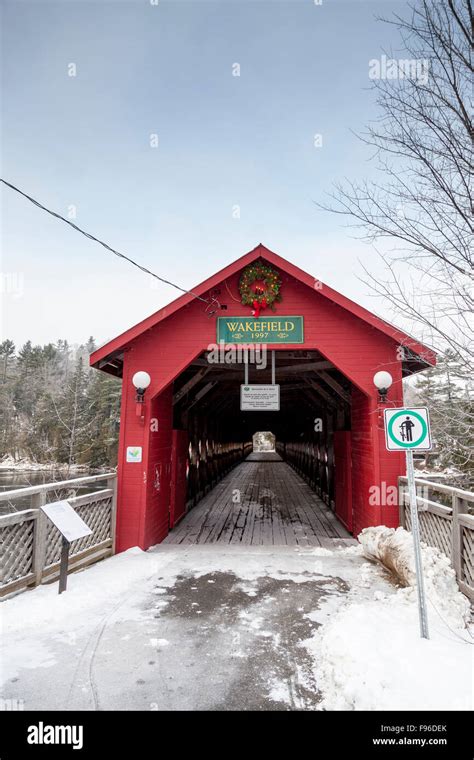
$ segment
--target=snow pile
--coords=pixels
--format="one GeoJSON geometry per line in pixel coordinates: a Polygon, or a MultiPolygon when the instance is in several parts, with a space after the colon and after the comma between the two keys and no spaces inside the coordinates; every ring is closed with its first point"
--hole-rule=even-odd
{"type": "MultiPolygon", "coordinates": [[[[437,549],[421,543],[422,561],[425,591],[428,600],[438,613],[451,627],[462,628],[468,623],[470,615],[469,601],[458,589],[454,570],[451,566],[448,557],[437,549]]],[[[395,573],[403,585],[407,587],[401,594],[409,597],[412,601],[416,601],[416,573],[413,540],[413,535],[402,528],[395,529],[379,526],[364,529],[358,537],[366,557],[380,561],[383,565],[395,573]]]]}
{"type": "Polygon", "coordinates": [[[378,565],[363,565],[345,605],[334,610],[328,599],[314,618],[324,623],[314,636],[303,643],[314,659],[316,680],[323,697],[320,710],[467,710],[473,707],[473,672],[474,636],[466,627],[469,605],[466,598],[459,592],[449,560],[437,550],[422,544],[422,557],[428,602],[429,641],[420,637],[412,536],[404,530],[378,527],[364,530],[359,538],[363,552],[370,560],[377,559],[396,574],[407,587],[389,591],[376,589],[372,575],[378,565]],[[366,599],[360,596],[365,587],[366,599]]]}
{"type": "Polygon", "coordinates": [[[377,591],[374,600],[363,603],[352,603],[333,614],[316,635],[303,643],[315,660],[315,677],[323,698],[319,706],[323,710],[472,710],[472,640],[466,630],[453,632],[430,615],[430,640],[420,639],[417,606],[398,593],[389,595],[384,600],[377,591]]]}

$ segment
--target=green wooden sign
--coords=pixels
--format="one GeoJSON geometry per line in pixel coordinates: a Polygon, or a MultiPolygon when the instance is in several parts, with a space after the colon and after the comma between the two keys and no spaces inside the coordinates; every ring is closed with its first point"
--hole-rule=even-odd
{"type": "Polygon", "coordinates": [[[254,317],[217,317],[217,342],[237,344],[270,343],[275,344],[299,344],[304,342],[304,316],[279,316],[254,317]]]}

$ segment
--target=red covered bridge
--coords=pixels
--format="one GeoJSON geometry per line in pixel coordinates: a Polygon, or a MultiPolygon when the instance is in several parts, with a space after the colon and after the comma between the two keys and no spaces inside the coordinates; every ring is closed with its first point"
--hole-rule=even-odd
{"type": "Polygon", "coordinates": [[[403,456],[385,449],[381,412],[383,407],[373,381],[375,371],[387,370],[394,378],[385,404],[393,406],[403,405],[402,377],[435,364],[434,352],[261,245],[93,353],[90,365],[123,379],[118,477],[117,552],[136,545],[144,549],[165,539],[178,542],[225,540],[237,543],[324,543],[320,537],[342,538],[373,524],[398,525],[398,506],[375,496],[374,485],[383,496],[404,471],[403,456]],[[280,386],[280,411],[268,410],[257,394],[257,409],[241,411],[240,386],[275,384],[280,386]],[[276,437],[277,455],[251,455],[253,433],[270,430],[276,437]],[[136,372],[147,372],[152,379],[139,404],[132,379],[136,372]],[[243,357],[242,345],[251,347],[249,364],[235,363],[243,357]]]}

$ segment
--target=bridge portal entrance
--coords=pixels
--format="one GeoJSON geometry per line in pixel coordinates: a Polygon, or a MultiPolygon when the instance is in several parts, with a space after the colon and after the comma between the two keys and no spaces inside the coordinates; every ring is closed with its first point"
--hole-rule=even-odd
{"type": "Polygon", "coordinates": [[[305,525],[312,524],[314,536],[326,524],[342,539],[370,525],[398,526],[398,506],[384,503],[383,496],[404,472],[403,456],[385,449],[382,420],[384,405],[403,405],[402,378],[436,362],[431,350],[261,245],[92,354],[90,363],[98,369],[123,378],[118,477],[117,551],[137,545],[145,549],[163,540],[194,520],[194,532],[204,537],[209,526],[199,534],[200,513],[220,503],[220,528],[214,524],[207,537],[230,536],[232,542],[246,539],[253,523],[252,536],[290,541],[290,533],[312,540],[305,525]],[[382,402],[373,384],[373,375],[382,369],[391,373],[393,382],[388,398],[382,402]],[[228,489],[242,499],[240,512],[229,509],[228,489]],[[146,388],[135,389],[133,380],[137,373],[150,380],[146,388]],[[244,342],[251,348],[250,359],[242,361],[244,342]],[[257,451],[273,442],[274,450],[257,451]]]}

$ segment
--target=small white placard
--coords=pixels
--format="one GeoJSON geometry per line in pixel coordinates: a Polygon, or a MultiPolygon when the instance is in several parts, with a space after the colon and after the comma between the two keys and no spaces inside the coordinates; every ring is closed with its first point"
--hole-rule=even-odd
{"type": "Polygon", "coordinates": [[[417,450],[422,451],[430,450],[432,446],[431,441],[430,425],[428,408],[424,407],[416,407],[412,408],[406,408],[384,409],[384,414],[386,445],[388,450],[417,450]]]}
{"type": "Polygon", "coordinates": [[[41,507],[43,511],[65,538],[70,542],[91,534],[92,531],[71,506],[67,500],[47,504],[41,507]]]}
{"type": "Polygon", "coordinates": [[[142,460],[142,447],[136,446],[128,446],[126,450],[126,463],[140,463],[142,460]]]}
{"type": "Polygon", "coordinates": [[[280,385],[261,385],[241,385],[240,407],[241,411],[280,411],[280,385]]]}

